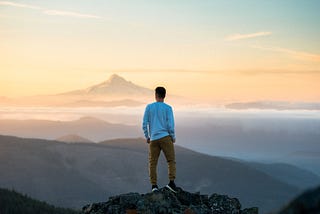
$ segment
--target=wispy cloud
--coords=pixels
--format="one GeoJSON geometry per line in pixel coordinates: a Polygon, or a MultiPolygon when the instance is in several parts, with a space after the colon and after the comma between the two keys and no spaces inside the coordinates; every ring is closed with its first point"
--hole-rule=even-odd
{"type": "Polygon", "coordinates": [[[284,53],[289,55],[295,58],[297,58],[303,60],[309,61],[320,62],[320,54],[316,54],[303,51],[298,51],[290,49],[278,47],[271,47],[255,46],[251,46],[254,48],[267,51],[271,51],[275,52],[284,53]]]}
{"type": "Polygon", "coordinates": [[[263,32],[259,32],[247,34],[236,34],[230,35],[226,37],[225,38],[226,41],[234,41],[239,40],[248,39],[264,36],[268,36],[272,34],[272,32],[268,32],[262,31],[263,32]]]}
{"type": "Polygon", "coordinates": [[[99,19],[103,17],[101,17],[96,15],[88,14],[79,13],[70,11],[51,10],[45,10],[42,12],[48,15],[60,16],[64,16],[80,18],[90,18],[99,19]]]}
{"type": "Polygon", "coordinates": [[[15,7],[26,8],[39,10],[42,9],[41,7],[33,5],[27,4],[23,4],[14,2],[6,1],[0,1],[0,5],[12,6],[15,7]]]}
{"type": "Polygon", "coordinates": [[[27,4],[23,4],[9,1],[0,1],[0,5],[10,6],[15,7],[25,8],[37,10],[41,10],[44,14],[54,16],[63,16],[79,18],[80,18],[101,19],[102,17],[95,15],[91,14],[87,14],[71,11],[54,10],[43,8],[39,6],[27,4]]]}

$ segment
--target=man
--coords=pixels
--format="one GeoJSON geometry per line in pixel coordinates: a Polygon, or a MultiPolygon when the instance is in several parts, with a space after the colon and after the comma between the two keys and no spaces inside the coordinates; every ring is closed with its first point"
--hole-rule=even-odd
{"type": "Polygon", "coordinates": [[[172,108],[167,104],[163,103],[166,95],[166,89],[163,87],[157,87],[155,90],[155,96],[156,102],[150,104],[146,107],[143,119],[143,128],[144,134],[149,145],[149,171],[150,181],[152,185],[152,192],[158,191],[157,180],[157,164],[158,160],[161,150],[162,150],[166,158],[168,165],[168,175],[170,182],[166,187],[173,192],[176,193],[176,186],[174,182],[176,175],[176,167],[174,145],[176,139],[175,136],[174,120],[172,108]]]}

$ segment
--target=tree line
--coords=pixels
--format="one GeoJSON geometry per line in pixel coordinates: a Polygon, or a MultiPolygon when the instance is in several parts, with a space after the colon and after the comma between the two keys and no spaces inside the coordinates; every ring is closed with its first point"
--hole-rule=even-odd
{"type": "Polygon", "coordinates": [[[0,188],[0,214],[22,214],[20,213],[27,214],[78,214],[81,212],[80,211],[69,209],[56,207],[45,202],[33,199],[26,195],[23,195],[13,190],[4,189],[0,188]]]}

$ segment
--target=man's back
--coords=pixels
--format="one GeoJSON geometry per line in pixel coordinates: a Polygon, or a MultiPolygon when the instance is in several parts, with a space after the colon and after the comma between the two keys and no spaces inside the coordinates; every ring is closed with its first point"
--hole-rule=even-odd
{"type": "Polygon", "coordinates": [[[156,140],[169,135],[174,139],[175,139],[174,127],[174,123],[173,112],[171,106],[163,102],[155,102],[150,104],[146,107],[146,108],[143,120],[143,128],[146,138],[150,137],[151,140],[156,140]]]}

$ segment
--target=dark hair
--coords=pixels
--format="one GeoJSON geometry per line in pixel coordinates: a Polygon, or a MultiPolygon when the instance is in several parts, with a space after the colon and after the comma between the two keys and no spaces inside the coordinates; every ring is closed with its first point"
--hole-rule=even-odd
{"type": "Polygon", "coordinates": [[[163,87],[158,87],[155,89],[155,93],[159,96],[157,97],[164,98],[165,98],[166,94],[166,89],[163,87]]]}

